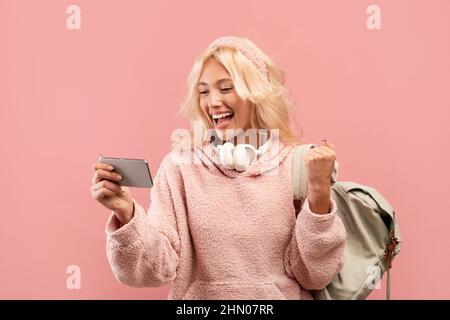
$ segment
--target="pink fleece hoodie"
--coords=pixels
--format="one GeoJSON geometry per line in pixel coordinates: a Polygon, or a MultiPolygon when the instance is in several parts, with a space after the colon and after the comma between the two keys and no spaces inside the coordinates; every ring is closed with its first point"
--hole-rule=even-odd
{"type": "Polygon", "coordinates": [[[331,212],[324,215],[315,214],[310,209],[308,197],[296,218],[292,190],[292,161],[294,146],[279,143],[276,153],[267,151],[245,171],[239,172],[233,169],[227,169],[219,163],[218,152],[212,143],[204,147],[197,147],[192,155],[194,163],[177,162],[174,151],[165,156],[155,176],[148,213],[133,199],[135,206],[135,215],[129,223],[121,227],[113,212],[106,225],[107,245],[107,256],[114,274],[118,281],[129,286],[142,287],[157,287],[173,282],[168,299],[313,299],[309,290],[324,288],[341,269],[344,260],[343,252],[346,235],[345,227],[336,213],[336,203],[331,197],[331,212]],[[276,174],[266,174],[276,169],[276,174]]]}

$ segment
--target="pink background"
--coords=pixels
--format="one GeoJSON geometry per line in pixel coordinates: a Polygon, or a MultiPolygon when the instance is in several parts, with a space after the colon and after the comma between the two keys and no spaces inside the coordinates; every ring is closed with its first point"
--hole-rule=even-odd
{"type": "MultiPolygon", "coordinates": [[[[185,80],[196,55],[218,36],[234,35],[249,37],[287,72],[287,83],[297,107],[297,118],[305,133],[305,142],[318,143],[323,137],[334,143],[341,168],[339,180],[350,180],[375,187],[393,204],[399,217],[405,242],[392,272],[392,299],[450,299],[449,206],[447,202],[449,189],[450,49],[450,1],[363,1],[197,1],[0,1],[0,186],[1,208],[0,239],[0,298],[115,299],[166,299],[170,287],[136,289],[117,283],[106,261],[104,227],[109,211],[90,198],[91,167],[99,154],[147,159],[154,175],[163,156],[170,151],[170,135],[174,129],[187,127],[187,121],[175,116],[184,93],[185,80]],[[66,286],[66,267],[77,264],[81,269],[81,290],[69,290],[66,286]],[[381,7],[381,30],[368,30],[366,9],[371,3],[381,7]],[[81,7],[81,30],[68,30],[66,9],[72,3],[81,7]]],[[[132,189],[134,197],[147,208],[150,202],[148,189],[132,189]]],[[[370,299],[382,299],[384,295],[384,278],[382,288],[374,292],[370,299]]]]}

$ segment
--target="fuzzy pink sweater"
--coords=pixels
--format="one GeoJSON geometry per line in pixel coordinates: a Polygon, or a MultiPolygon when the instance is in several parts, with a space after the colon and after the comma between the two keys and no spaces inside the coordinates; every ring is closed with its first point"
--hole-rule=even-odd
{"type": "Polygon", "coordinates": [[[344,260],[343,252],[346,235],[345,227],[336,213],[336,203],[331,197],[331,212],[324,215],[315,214],[310,209],[308,197],[296,218],[292,190],[292,160],[294,148],[280,142],[276,153],[267,152],[243,172],[225,168],[220,164],[217,151],[212,144],[205,147],[197,147],[192,155],[193,163],[184,163],[173,156],[175,150],[165,156],[155,176],[148,213],[133,199],[135,206],[135,215],[129,223],[121,227],[113,212],[106,225],[107,245],[107,256],[114,274],[118,281],[129,286],[142,287],[157,287],[173,282],[168,299],[313,299],[309,290],[324,288],[341,269],[344,260]]]}

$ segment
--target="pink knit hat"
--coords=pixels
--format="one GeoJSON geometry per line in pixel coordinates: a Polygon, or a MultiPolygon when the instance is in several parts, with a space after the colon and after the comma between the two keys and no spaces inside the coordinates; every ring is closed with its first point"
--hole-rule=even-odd
{"type": "Polygon", "coordinates": [[[249,44],[247,39],[233,36],[225,36],[219,38],[215,40],[209,45],[208,49],[215,49],[221,47],[230,47],[236,49],[249,59],[262,74],[269,80],[269,74],[265,63],[261,55],[258,54],[249,44]]]}

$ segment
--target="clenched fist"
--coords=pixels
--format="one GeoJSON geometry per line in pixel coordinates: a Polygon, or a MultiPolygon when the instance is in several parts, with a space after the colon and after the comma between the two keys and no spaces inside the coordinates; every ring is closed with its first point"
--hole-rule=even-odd
{"type": "Polygon", "coordinates": [[[329,190],[331,183],[331,179],[334,167],[334,163],[336,158],[336,154],[335,150],[334,145],[330,143],[325,140],[322,140],[321,144],[309,150],[304,159],[308,174],[308,186],[311,191],[316,190],[329,190]]]}

